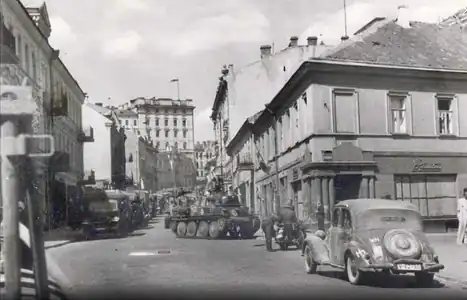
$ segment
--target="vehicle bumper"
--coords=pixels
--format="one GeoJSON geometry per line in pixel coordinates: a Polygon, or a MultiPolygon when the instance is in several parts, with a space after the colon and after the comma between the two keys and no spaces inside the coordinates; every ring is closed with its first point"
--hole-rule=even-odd
{"type": "Polygon", "coordinates": [[[445,268],[443,264],[432,262],[434,263],[429,263],[416,260],[406,260],[400,259],[402,260],[397,260],[391,263],[372,263],[366,262],[359,267],[361,271],[371,272],[386,271],[390,271],[394,273],[413,273],[424,272],[435,273],[445,268]],[[421,265],[421,270],[400,270],[395,267],[400,264],[417,265],[421,265]]]}

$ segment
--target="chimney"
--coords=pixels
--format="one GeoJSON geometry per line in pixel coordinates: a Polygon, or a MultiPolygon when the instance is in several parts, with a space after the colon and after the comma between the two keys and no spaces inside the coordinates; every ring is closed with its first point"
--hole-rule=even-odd
{"type": "Polygon", "coordinates": [[[101,102],[96,102],[95,105],[98,106],[103,107],[103,103],[101,102]]]}
{"type": "Polygon", "coordinates": [[[341,39],[342,42],[346,41],[350,38],[347,36],[342,36],[341,39]]]}
{"type": "Polygon", "coordinates": [[[270,45],[263,45],[260,47],[261,57],[261,58],[271,55],[272,46],[270,45]]]}
{"type": "Polygon", "coordinates": [[[398,6],[398,14],[396,22],[398,25],[404,28],[410,28],[410,19],[408,7],[405,5],[402,5],[398,6]]]}
{"type": "Polygon", "coordinates": [[[315,36],[311,36],[307,38],[307,45],[310,46],[316,46],[318,41],[318,38],[315,36]]]}
{"type": "Polygon", "coordinates": [[[290,42],[289,47],[294,47],[298,46],[298,39],[300,39],[296,36],[292,36],[290,39],[290,42]]]}

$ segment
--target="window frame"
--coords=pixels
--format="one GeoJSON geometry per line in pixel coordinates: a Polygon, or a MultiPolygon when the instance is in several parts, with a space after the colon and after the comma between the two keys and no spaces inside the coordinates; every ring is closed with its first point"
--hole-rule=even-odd
{"type": "Polygon", "coordinates": [[[359,104],[358,93],[355,89],[339,88],[335,88],[331,90],[332,108],[332,129],[333,133],[339,134],[343,134],[356,135],[360,134],[360,127],[359,110],[360,112],[359,104]],[[355,130],[353,132],[343,131],[338,131],[337,114],[337,105],[336,96],[347,96],[352,97],[355,102],[355,122],[354,126],[355,130]]]}
{"type": "Polygon", "coordinates": [[[459,131],[458,128],[458,122],[457,113],[458,111],[457,106],[458,102],[456,96],[453,94],[444,94],[438,93],[435,97],[435,112],[436,132],[438,136],[457,136],[459,131]],[[440,117],[441,113],[448,113],[451,119],[450,128],[450,132],[441,132],[440,121],[440,117]],[[450,100],[450,110],[448,111],[444,110],[440,110],[438,105],[440,100],[450,100]]]}
{"type": "Polygon", "coordinates": [[[390,91],[387,95],[388,117],[388,130],[389,134],[396,135],[412,135],[412,111],[411,107],[412,103],[410,93],[406,92],[398,91],[390,91]],[[400,132],[395,130],[395,126],[393,119],[393,111],[405,111],[405,125],[406,129],[405,132],[400,132]],[[405,109],[397,109],[392,107],[392,100],[396,98],[403,98],[404,102],[405,109]]]}

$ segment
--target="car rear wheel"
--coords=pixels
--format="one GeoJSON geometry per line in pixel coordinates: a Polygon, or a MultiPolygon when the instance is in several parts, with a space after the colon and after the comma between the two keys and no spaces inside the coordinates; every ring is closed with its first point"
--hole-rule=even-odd
{"type": "Polygon", "coordinates": [[[357,266],[355,259],[352,255],[347,255],[345,265],[345,271],[349,282],[354,285],[361,285],[365,283],[365,276],[366,274],[358,269],[357,266]]]}
{"type": "Polygon", "coordinates": [[[308,244],[307,246],[306,244],[304,252],[305,254],[305,269],[307,274],[316,274],[317,272],[317,266],[318,266],[313,259],[311,248],[308,244]]]}
{"type": "Polygon", "coordinates": [[[424,287],[430,287],[433,285],[434,277],[434,273],[415,273],[415,275],[417,286],[424,287]]]}

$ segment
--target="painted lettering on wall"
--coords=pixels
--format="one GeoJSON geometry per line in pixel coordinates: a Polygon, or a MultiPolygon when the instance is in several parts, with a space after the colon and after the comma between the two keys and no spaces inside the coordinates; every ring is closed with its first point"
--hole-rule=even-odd
{"type": "Polygon", "coordinates": [[[440,172],[442,171],[442,167],[441,163],[427,163],[420,159],[416,159],[414,162],[414,164],[412,172],[440,172]]]}

